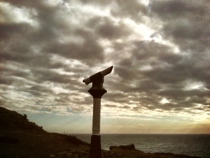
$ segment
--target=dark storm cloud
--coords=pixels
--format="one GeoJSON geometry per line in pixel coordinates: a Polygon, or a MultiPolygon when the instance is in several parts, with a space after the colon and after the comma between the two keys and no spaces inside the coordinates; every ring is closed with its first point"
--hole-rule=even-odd
{"type": "Polygon", "coordinates": [[[51,93],[49,94],[53,93],[52,90],[51,90],[46,87],[41,86],[37,85],[34,85],[30,87],[30,89],[29,87],[27,91],[34,95],[35,96],[40,96],[40,97],[45,94],[47,94],[51,93]]]}
{"type": "MultiPolygon", "coordinates": [[[[103,38],[106,38],[111,40],[112,39],[124,38],[130,34],[132,32],[127,28],[126,28],[127,26],[126,25],[121,23],[117,23],[113,21],[112,21],[108,18],[99,18],[101,19],[97,19],[96,28],[95,28],[97,33],[103,38]]],[[[94,24],[96,20],[94,19],[93,18],[90,22],[91,24],[93,20],[94,22],[94,24]]]]}
{"type": "Polygon", "coordinates": [[[152,9],[153,13],[158,15],[158,17],[162,19],[164,24],[163,27],[163,31],[166,37],[172,38],[172,40],[178,44],[184,50],[191,49],[197,51],[203,51],[204,47],[208,46],[207,44],[210,39],[209,38],[210,31],[209,30],[209,23],[206,21],[209,21],[209,4],[208,6],[209,1],[205,0],[197,1],[194,0],[190,1],[179,0],[177,1],[170,0],[168,1],[154,1],[152,7],[152,9]]]}
{"type": "Polygon", "coordinates": [[[19,7],[26,6],[37,6],[37,3],[38,5],[41,1],[40,0],[34,1],[24,1],[10,0],[3,0],[3,2],[9,3],[13,5],[15,5],[19,7]]]}
{"type": "MultiPolygon", "coordinates": [[[[120,92],[122,93],[117,92],[119,93],[113,92],[111,94],[109,93],[105,94],[105,99],[109,101],[116,102],[120,104],[125,103],[128,99],[128,97],[126,93],[124,93],[120,92]]],[[[118,105],[112,105],[108,104],[107,107],[109,106],[111,107],[115,107],[118,105]]]]}
{"type": "Polygon", "coordinates": [[[37,80],[38,82],[42,82],[47,81],[58,83],[69,83],[70,81],[70,76],[66,75],[61,75],[53,71],[45,69],[41,69],[39,70],[35,70],[33,71],[37,76],[38,79],[37,80]]]}
{"type": "Polygon", "coordinates": [[[117,67],[115,72],[121,77],[124,79],[135,79],[142,80],[142,83],[146,83],[145,81],[154,86],[151,86],[155,88],[159,87],[156,85],[155,87],[155,82],[163,83],[181,81],[185,79],[180,73],[184,73],[179,71],[174,71],[177,63],[181,61],[182,57],[182,56],[178,54],[174,54],[172,50],[168,47],[157,43],[149,42],[151,43],[146,43],[146,49],[142,48],[142,44],[141,46],[136,45],[136,43],[134,43],[135,48],[134,48],[131,56],[130,57],[120,61],[119,65],[121,66],[117,67]],[[153,80],[152,84],[150,81],[148,82],[147,78],[151,79],[153,80]],[[136,69],[142,69],[142,71],[136,71],[136,69]],[[146,66],[148,66],[148,70],[147,68],[146,66]]]}
{"type": "Polygon", "coordinates": [[[176,99],[182,98],[186,99],[188,97],[196,97],[203,98],[208,97],[210,93],[209,91],[193,90],[187,90],[173,89],[169,89],[165,91],[160,91],[159,94],[163,96],[168,97],[173,99],[174,98],[178,98],[176,99]]]}
{"type": "Polygon", "coordinates": [[[147,91],[149,91],[147,92],[152,91],[159,90],[161,87],[158,83],[154,81],[152,83],[151,80],[147,79],[144,80],[142,80],[138,86],[137,84],[137,87],[132,89],[132,91],[144,91],[142,92],[147,91]]]}
{"type": "Polygon", "coordinates": [[[6,77],[4,77],[0,76],[0,84],[5,85],[9,85],[13,82],[12,81],[10,78],[6,77]]]}
{"type": "Polygon", "coordinates": [[[158,63],[166,64],[171,65],[176,64],[181,60],[182,56],[183,55],[177,54],[175,54],[173,50],[169,46],[158,43],[152,41],[144,43],[134,42],[133,41],[134,48],[132,51],[133,55],[135,56],[134,60],[136,60],[141,61],[137,64],[140,64],[145,65],[149,63],[150,64],[153,66],[158,67],[158,63]]]}
{"type": "Polygon", "coordinates": [[[25,32],[29,29],[28,25],[24,23],[20,24],[15,24],[7,23],[9,24],[1,23],[0,24],[0,38],[5,40],[12,37],[15,37],[15,35],[19,35],[24,33],[25,32]]]}
{"type": "Polygon", "coordinates": [[[2,62],[5,61],[13,61],[22,62],[22,60],[27,60],[28,58],[26,57],[30,56],[29,53],[27,53],[30,49],[28,41],[23,35],[26,34],[26,35],[28,34],[30,29],[29,25],[25,24],[26,23],[23,23],[19,24],[0,24],[0,38],[2,38],[2,42],[0,44],[1,48],[0,53],[0,59],[2,62]]]}
{"type": "Polygon", "coordinates": [[[205,8],[205,2],[207,2],[207,0],[202,0],[198,1],[194,0],[189,1],[181,0],[175,0],[177,1],[171,0],[166,0],[168,1],[162,0],[158,0],[160,1],[152,1],[152,6],[151,4],[152,10],[154,13],[158,13],[159,14],[161,18],[169,18],[174,17],[175,14],[181,15],[191,13],[199,14],[203,14],[205,11],[204,6],[205,8]]]}
{"type": "MultiPolygon", "coordinates": [[[[132,50],[132,54],[129,58],[125,58],[118,63],[119,65],[115,69],[115,73],[127,84],[119,86],[122,91],[127,92],[127,94],[136,92],[139,93],[139,96],[146,95],[150,96],[146,100],[140,97],[138,98],[140,105],[146,107],[149,109],[155,109],[174,110],[178,107],[182,107],[181,109],[188,107],[192,107],[196,104],[208,105],[208,100],[209,90],[185,90],[186,82],[193,83],[193,81],[202,83],[205,89],[209,84],[209,80],[206,78],[209,78],[209,64],[203,61],[209,60],[209,56],[206,56],[206,60],[200,60],[204,57],[201,57],[195,53],[176,53],[169,46],[163,45],[159,43],[155,43],[153,41],[140,44],[139,46],[139,42],[135,42],[132,44],[136,47],[132,50]],[[160,103],[162,98],[167,98],[171,103],[164,104],[160,103]],[[194,98],[203,98],[199,100],[194,98]],[[186,101],[189,96],[190,99],[186,101]]],[[[204,52],[205,56],[207,54],[204,52]]]]}
{"type": "Polygon", "coordinates": [[[134,79],[135,76],[136,78],[136,73],[134,72],[135,70],[134,71],[130,70],[130,68],[127,64],[126,66],[122,65],[123,66],[119,66],[115,68],[115,73],[120,76],[120,79],[121,77],[123,81],[124,80],[134,79]]]}
{"type": "MultiPolygon", "coordinates": [[[[77,36],[81,37],[83,40],[83,42],[79,43],[70,42],[65,44],[53,43],[49,45],[45,48],[45,51],[54,54],[58,54],[64,56],[62,57],[71,58],[82,60],[87,63],[90,64],[95,64],[91,61],[89,61],[87,60],[93,59],[97,61],[97,62],[100,61],[102,62],[104,57],[103,56],[103,50],[102,48],[96,40],[92,36],[92,34],[87,31],[83,30],[77,30],[77,36]]],[[[74,36],[73,37],[74,39],[74,36]]]]}

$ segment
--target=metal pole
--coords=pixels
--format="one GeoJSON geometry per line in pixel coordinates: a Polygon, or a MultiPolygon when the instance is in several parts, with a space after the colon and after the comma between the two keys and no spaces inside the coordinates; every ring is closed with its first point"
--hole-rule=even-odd
{"type": "Polygon", "coordinates": [[[100,119],[101,103],[101,98],[92,98],[94,99],[93,102],[93,115],[92,130],[92,134],[95,135],[99,135],[100,133],[100,119]]]}

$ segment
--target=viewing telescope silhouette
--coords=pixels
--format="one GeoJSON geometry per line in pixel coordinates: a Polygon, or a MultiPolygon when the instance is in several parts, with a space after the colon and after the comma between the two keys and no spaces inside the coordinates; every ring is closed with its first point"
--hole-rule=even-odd
{"type": "Polygon", "coordinates": [[[83,80],[83,82],[87,85],[91,83],[92,83],[92,87],[87,91],[92,95],[93,99],[93,111],[92,128],[92,132],[90,148],[89,154],[89,158],[103,158],[103,155],[101,151],[101,145],[100,126],[100,120],[101,102],[101,97],[107,92],[105,88],[104,90],[103,84],[104,80],[104,76],[105,76],[111,73],[113,66],[110,67],[105,69],[83,80]]]}
{"type": "Polygon", "coordinates": [[[92,82],[97,81],[97,79],[102,78],[110,73],[111,73],[111,72],[113,68],[113,66],[110,67],[99,72],[93,75],[88,78],[84,79],[83,82],[87,85],[92,82]]]}

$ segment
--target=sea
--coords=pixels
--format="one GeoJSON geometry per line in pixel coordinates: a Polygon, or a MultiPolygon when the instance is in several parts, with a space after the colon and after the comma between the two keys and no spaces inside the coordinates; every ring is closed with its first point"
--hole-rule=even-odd
{"type": "MultiPolygon", "coordinates": [[[[197,156],[203,158],[210,158],[210,133],[209,135],[203,134],[195,134],[197,135],[189,134],[191,135],[185,134],[180,134],[176,135],[172,134],[122,134],[101,134],[101,143],[102,149],[106,150],[110,150],[109,149],[110,146],[114,146],[125,145],[134,144],[136,149],[140,150],[147,153],[151,153],[160,152],[167,153],[182,154],[192,156],[197,156]]],[[[86,141],[84,142],[90,143],[91,135],[89,134],[76,134],[75,136],[81,140],[86,141]]]]}

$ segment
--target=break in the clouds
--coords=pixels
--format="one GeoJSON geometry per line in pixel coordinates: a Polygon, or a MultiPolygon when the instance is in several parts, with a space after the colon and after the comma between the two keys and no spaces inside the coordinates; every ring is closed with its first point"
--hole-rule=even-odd
{"type": "Polygon", "coordinates": [[[114,71],[105,81],[104,86],[109,92],[104,96],[102,114],[106,117],[130,117],[143,118],[143,115],[155,118],[159,115],[167,118],[171,115],[189,118],[193,116],[192,122],[196,123],[200,120],[204,125],[210,118],[210,45],[210,26],[209,22],[210,4],[209,0],[134,0],[130,1],[124,0],[105,1],[87,0],[47,0],[25,1],[5,0],[0,2],[0,94],[1,106],[24,112],[39,113],[50,113],[62,115],[90,115],[92,100],[87,91],[89,87],[83,84],[82,80],[95,72],[112,65],[114,66],[114,71]],[[199,120],[196,116],[202,116],[199,120]]]}

